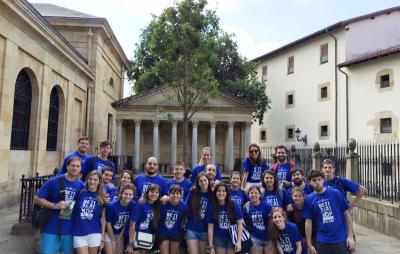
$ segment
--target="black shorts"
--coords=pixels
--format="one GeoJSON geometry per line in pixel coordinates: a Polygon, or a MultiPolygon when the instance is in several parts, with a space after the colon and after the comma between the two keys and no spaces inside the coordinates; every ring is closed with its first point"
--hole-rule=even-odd
{"type": "Polygon", "coordinates": [[[316,249],[318,253],[319,254],[351,254],[351,252],[348,248],[346,243],[338,244],[331,244],[321,243],[317,243],[316,245],[316,249]]]}
{"type": "Polygon", "coordinates": [[[182,234],[174,235],[170,234],[172,235],[164,234],[158,234],[157,237],[157,242],[158,242],[160,246],[162,242],[167,240],[171,241],[178,242],[178,243],[182,241],[183,237],[182,234]]]}

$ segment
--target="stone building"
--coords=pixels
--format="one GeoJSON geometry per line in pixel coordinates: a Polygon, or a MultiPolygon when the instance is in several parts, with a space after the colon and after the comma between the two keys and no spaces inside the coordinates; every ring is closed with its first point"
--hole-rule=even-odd
{"type": "Polygon", "coordinates": [[[48,174],[59,165],[65,154],[75,149],[78,136],[88,135],[93,143],[109,138],[115,141],[116,111],[110,104],[122,98],[124,74],[128,61],[107,20],[50,4],[31,4],[26,1],[0,0],[0,171],[0,209],[18,201],[19,179],[23,173],[28,177],[33,176],[37,171],[40,175],[48,174]]]}

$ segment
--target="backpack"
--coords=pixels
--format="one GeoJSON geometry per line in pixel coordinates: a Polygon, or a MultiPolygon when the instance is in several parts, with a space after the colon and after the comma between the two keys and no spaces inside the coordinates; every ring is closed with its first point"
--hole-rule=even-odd
{"type": "MultiPolygon", "coordinates": [[[[289,167],[290,171],[291,171],[296,168],[296,166],[295,162],[291,161],[287,162],[289,163],[289,167]]],[[[274,173],[276,173],[278,168],[279,163],[278,162],[274,164],[273,165],[272,170],[273,168],[274,173]]]]}
{"type": "MultiPolygon", "coordinates": [[[[54,209],[45,208],[39,205],[35,204],[34,205],[32,211],[32,219],[31,221],[32,227],[37,228],[41,228],[47,225],[51,218],[53,214],[54,209]]],[[[64,184],[63,179],[62,180],[63,175],[56,177],[61,195],[61,200],[65,199],[65,191],[64,193],[65,188],[64,184]]],[[[61,225],[59,221],[58,229],[59,227],[59,231],[61,234],[61,225]]]]}
{"type": "MultiPolygon", "coordinates": [[[[96,160],[98,156],[93,156],[91,159],[89,166],[89,172],[95,170],[94,167],[96,160]]],[[[108,159],[107,158],[107,163],[109,167],[114,168],[111,166],[113,166],[111,161],[108,159]]]]}
{"type": "Polygon", "coordinates": [[[347,198],[347,191],[346,187],[342,184],[340,176],[336,176],[335,184],[335,188],[339,187],[338,190],[342,193],[346,200],[347,198]]]}

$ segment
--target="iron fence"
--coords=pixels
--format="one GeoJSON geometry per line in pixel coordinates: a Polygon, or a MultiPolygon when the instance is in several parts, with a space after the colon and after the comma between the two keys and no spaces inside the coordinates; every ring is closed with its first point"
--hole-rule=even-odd
{"type": "Polygon", "coordinates": [[[367,195],[371,197],[392,202],[392,203],[400,201],[400,143],[398,140],[393,142],[383,143],[366,143],[366,142],[357,144],[357,152],[359,155],[359,183],[367,188],[367,195]]]}
{"type": "Polygon", "coordinates": [[[115,175],[119,175],[123,170],[129,170],[135,173],[133,165],[133,158],[132,156],[118,155],[109,155],[108,158],[111,161],[115,164],[116,168],[116,170],[115,175]]]}
{"type": "MultiPolygon", "coordinates": [[[[46,181],[53,177],[56,174],[50,175],[40,176],[36,172],[36,176],[32,178],[25,178],[25,176],[23,173],[21,180],[20,199],[19,222],[23,221],[30,222],[32,217],[33,200],[37,192],[46,181]]],[[[54,172],[57,173],[56,169],[54,172]]]]}

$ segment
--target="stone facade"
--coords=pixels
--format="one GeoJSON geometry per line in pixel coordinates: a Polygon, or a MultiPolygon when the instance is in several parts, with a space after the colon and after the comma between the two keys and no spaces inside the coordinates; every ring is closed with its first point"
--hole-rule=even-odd
{"type": "Polygon", "coordinates": [[[75,18],[75,23],[70,21],[72,17],[59,17],[52,19],[49,12],[46,17],[40,16],[40,6],[36,9],[26,1],[0,1],[0,170],[0,209],[17,202],[19,190],[19,180],[22,174],[31,177],[36,173],[42,174],[50,174],[54,168],[58,167],[64,155],[74,150],[78,137],[82,135],[88,135],[93,143],[107,138],[115,139],[115,128],[107,128],[116,125],[115,118],[116,111],[111,107],[111,103],[122,98],[123,82],[123,71],[127,64],[127,59],[105,19],[75,18]],[[32,91],[28,148],[21,150],[11,150],[11,137],[14,108],[14,97],[17,76],[23,69],[29,77],[32,91]],[[47,141],[50,95],[53,88],[57,91],[59,99],[59,109],[56,151],[47,151],[47,141]],[[109,129],[113,131],[106,135],[109,129]]]}

